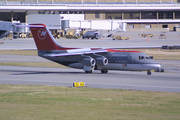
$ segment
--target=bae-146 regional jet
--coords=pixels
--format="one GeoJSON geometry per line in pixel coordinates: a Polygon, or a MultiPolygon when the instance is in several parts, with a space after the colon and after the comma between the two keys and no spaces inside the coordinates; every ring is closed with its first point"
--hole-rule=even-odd
{"type": "Polygon", "coordinates": [[[93,70],[100,70],[102,74],[103,73],[108,73],[108,70],[112,70],[131,71],[147,71],[147,75],[151,75],[151,70],[155,70],[159,72],[163,72],[165,70],[161,68],[160,64],[151,59],[148,55],[142,52],[138,51],[133,51],[121,50],[113,49],[91,48],[73,48],[63,47],[58,44],[55,40],[50,32],[44,24],[31,24],[27,26],[31,28],[30,29],[34,38],[38,51],[38,56],[42,57],[57,63],[73,68],[82,69],[87,73],[92,73],[93,70]]]}

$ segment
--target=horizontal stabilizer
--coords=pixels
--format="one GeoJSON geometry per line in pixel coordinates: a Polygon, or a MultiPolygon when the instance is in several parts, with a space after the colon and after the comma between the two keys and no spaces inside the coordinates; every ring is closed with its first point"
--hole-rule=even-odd
{"type": "Polygon", "coordinates": [[[38,27],[36,28],[41,27],[46,27],[46,25],[42,24],[30,24],[26,25],[14,25],[12,26],[19,27],[38,27]]]}

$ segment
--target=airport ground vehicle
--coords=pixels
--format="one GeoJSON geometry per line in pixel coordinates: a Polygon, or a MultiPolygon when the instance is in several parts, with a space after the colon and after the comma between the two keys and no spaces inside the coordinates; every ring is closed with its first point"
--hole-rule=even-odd
{"type": "Polygon", "coordinates": [[[19,34],[17,33],[13,33],[13,39],[15,39],[19,38],[19,34]]]}
{"type": "Polygon", "coordinates": [[[126,37],[118,36],[113,36],[113,40],[126,40],[130,39],[130,37],[126,37]]]}
{"type": "Polygon", "coordinates": [[[78,69],[82,69],[87,73],[92,73],[93,70],[100,70],[102,74],[103,73],[108,73],[108,70],[112,70],[131,71],[147,71],[147,75],[151,75],[151,70],[161,71],[161,72],[165,70],[161,69],[161,65],[153,60],[153,59],[146,54],[142,52],[138,51],[130,51],[113,49],[109,48],[105,49],[99,48],[75,48],[63,47],[58,44],[57,43],[53,37],[50,32],[44,24],[31,24],[26,26],[30,27],[32,33],[38,50],[38,54],[39,56],[47,59],[52,61],[69,67],[78,69]]]}
{"type": "Polygon", "coordinates": [[[26,34],[22,33],[20,33],[19,36],[19,38],[26,38],[28,36],[26,34]]]}
{"type": "Polygon", "coordinates": [[[154,37],[156,35],[152,34],[141,34],[142,37],[154,37]]]}
{"type": "Polygon", "coordinates": [[[162,33],[161,33],[159,37],[159,39],[164,39],[162,38],[166,39],[166,34],[162,33]]]}
{"type": "Polygon", "coordinates": [[[52,36],[55,38],[60,38],[61,36],[59,32],[57,33],[56,33],[52,36]]]}
{"type": "Polygon", "coordinates": [[[28,33],[27,36],[28,38],[32,38],[33,37],[32,33],[28,33]]]}
{"type": "Polygon", "coordinates": [[[90,39],[88,38],[94,39],[98,39],[98,35],[99,36],[97,31],[87,31],[82,37],[83,39],[87,38],[90,39]]]}
{"type": "Polygon", "coordinates": [[[71,32],[70,32],[68,33],[67,33],[65,37],[69,39],[78,39],[80,37],[76,35],[71,32]]]}

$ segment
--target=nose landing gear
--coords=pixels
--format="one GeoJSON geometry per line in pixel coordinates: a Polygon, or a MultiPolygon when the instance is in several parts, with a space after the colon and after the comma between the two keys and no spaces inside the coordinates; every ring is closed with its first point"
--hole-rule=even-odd
{"type": "Polygon", "coordinates": [[[147,75],[151,75],[151,71],[149,69],[147,72],[147,75]]]}
{"type": "MultiPolygon", "coordinates": [[[[155,72],[164,72],[164,69],[155,69],[155,72]]],[[[151,75],[151,71],[149,69],[147,72],[147,75],[151,75]]]]}

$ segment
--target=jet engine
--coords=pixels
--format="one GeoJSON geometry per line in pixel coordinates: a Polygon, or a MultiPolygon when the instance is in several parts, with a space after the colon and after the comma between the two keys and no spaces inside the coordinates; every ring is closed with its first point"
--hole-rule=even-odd
{"type": "Polygon", "coordinates": [[[96,63],[95,59],[94,59],[90,57],[85,57],[87,58],[83,58],[80,62],[82,64],[86,66],[95,66],[96,63]]]}
{"type": "Polygon", "coordinates": [[[99,66],[104,66],[108,64],[108,59],[102,56],[103,57],[96,57],[95,60],[96,60],[96,64],[99,66]]]}

